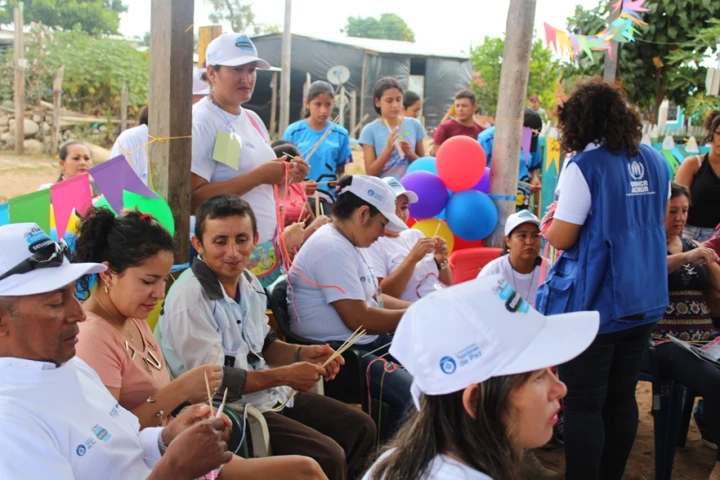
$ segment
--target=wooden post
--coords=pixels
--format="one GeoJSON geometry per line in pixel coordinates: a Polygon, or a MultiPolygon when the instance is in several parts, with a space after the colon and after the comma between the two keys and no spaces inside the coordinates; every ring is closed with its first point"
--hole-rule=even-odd
{"type": "Polygon", "coordinates": [[[120,130],[121,132],[127,130],[127,122],[128,94],[127,85],[125,81],[123,81],[121,92],[121,97],[120,116],[121,114],[120,130]]]}
{"type": "Polygon", "coordinates": [[[360,119],[360,123],[361,125],[364,121],[365,116],[364,111],[364,107],[366,95],[365,89],[366,85],[366,66],[367,52],[365,52],[363,56],[363,60],[361,74],[360,101],[360,109],[359,113],[360,119]]]}
{"type": "Polygon", "coordinates": [[[270,123],[270,134],[271,136],[275,134],[277,126],[277,82],[278,78],[277,71],[273,71],[272,74],[271,102],[270,123]]]}
{"type": "Polygon", "coordinates": [[[150,91],[149,96],[149,134],[155,138],[187,137],[152,143],[148,147],[148,158],[150,162],[152,179],[158,194],[167,200],[174,217],[175,227],[175,264],[187,263],[189,257],[190,183],[192,117],[192,83],[193,33],[187,29],[193,23],[194,11],[194,0],[152,0],[151,11],[150,91]]]}
{"type": "Polygon", "coordinates": [[[53,84],[53,109],[52,124],[49,154],[54,155],[58,150],[60,135],[60,116],[61,106],[62,84],[65,66],[63,64],[57,71],[53,84]]]}
{"type": "Polygon", "coordinates": [[[27,61],[24,57],[24,39],[23,30],[24,26],[23,15],[23,4],[21,1],[18,6],[14,10],[15,37],[14,53],[15,67],[15,82],[14,86],[15,102],[15,149],[17,154],[24,154],[24,124],[25,102],[25,70],[27,65],[27,61]]]}
{"type": "MultiPolygon", "coordinates": [[[[611,55],[608,53],[605,54],[603,80],[608,83],[613,83],[617,78],[617,69],[619,61],[619,55],[620,51],[619,46],[619,42],[615,41],[611,41],[610,48],[611,55]]],[[[620,0],[620,5],[618,9],[614,11],[612,9],[612,1],[610,5],[609,24],[610,26],[615,19],[619,18],[622,8],[623,0],[620,0]]]]}
{"type": "Polygon", "coordinates": [[[507,217],[515,211],[516,207],[515,197],[517,193],[520,150],[521,150],[524,106],[527,90],[536,1],[532,0],[511,0],[507,17],[505,46],[501,74],[496,119],[495,141],[492,156],[490,193],[498,209],[498,224],[489,238],[485,241],[485,245],[492,247],[502,247],[504,243],[504,227],[507,217]]]}
{"type": "Polygon", "coordinates": [[[339,120],[338,124],[342,127],[346,126],[345,125],[345,112],[347,99],[346,98],[346,91],[344,85],[340,87],[339,100],[339,120]]]}
{"type": "Polygon", "coordinates": [[[203,26],[198,28],[198,66],[202,68],[206,67],[205,62],[206,49],[210,42],[222,34],[222,25],[213,25],[211,26],[203,26]]]}
{"type": "Polygon", "coordinates": [[[285,8],[284,25],[282,35],[282,51],[281,66],[282,70],[280,96],[280,116],[279,135],[281,136],[289,125],[290,111],[291,62],[291,49],[292,45],[291,22],[292,0],[285,0],[285,8]]]}
{"type": "Polygon", "coordinates": [[[354,131],[357,123],[357,93],[355,89],[350,92],[350,112],[349,131],[354,131]]]}

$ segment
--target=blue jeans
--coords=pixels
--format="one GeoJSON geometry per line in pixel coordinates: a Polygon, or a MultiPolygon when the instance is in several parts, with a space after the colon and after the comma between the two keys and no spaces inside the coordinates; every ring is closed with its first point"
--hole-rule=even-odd
{"type": "Polygon", "coordinates": [[[715,229],[711,228],[695,227],[697,226],[686,225],[683,230],[682,237],[687,240],[694,240],[700,243],[702,243],[710,239],[710,238],[714,233],[715,229]]]}
{"type": "Polygon", "coordinates": [[[638,408],[635,395],[638,375],[644,352],[655,324],[651,323],[622,331],[598,335],[589,348],[576,358],[558,368],[561,380],[567,385],[568,393],[564,400],[564,444],[566,460],[566,480],[621,480],[636,434],[638,423],[638,408]]]}
{"type": "MultiPolygon", "coordinates": [[[[382,402],[388,404],[390,408],[388,416],[388,431],[391,436],[400,426],[407,408],[413,404],[410,392],[410,387],[412,383],[412,376],[405,370],[399,367],[391,372],[384,372],[384,364],[381,359],[371,364],[370,371],[370,394],[373,399],[379,399],[382,394],[382,402]]],[[[362,345],[354,345],[357,350],[365,354],[383,346],[385,347],[363,358],[363,364],[366,371],[373,360],[384,354],[389,350],[389,346],[385,346],[392,341],[392,335],[387,334],[378,336],[376,340],[371,343],[362,345]]],[[[390,362],[398,363],[392,356],[386,354],[383,358],[390,362]]],[[[378,425],[378,432],[383,427],[378,425]]]]}

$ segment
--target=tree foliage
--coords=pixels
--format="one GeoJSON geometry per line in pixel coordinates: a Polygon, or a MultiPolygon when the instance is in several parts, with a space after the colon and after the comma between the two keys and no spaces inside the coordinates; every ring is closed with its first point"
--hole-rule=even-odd
{"type": "MultiPolygon", "coordinates": [[[[120,21],[119,15],[127,10],[122,0],[24,0],[24,23],[39,22],[47,26],[67,30],[78,30],[92,35],[117,34],[120,21]]],[[[0,24],[13,23],[13,10],[18,5],[19,0],[0,1],[0,24]]]]}
{"type": "Polygon", "coordinates": [[[369,17],[350,16],[345,27],[342,31],[347,35],[353,37],[396,40],[411,42],[415,42],[415,36],[412,30],[403,19],[395,14],[383,13],[379,18],[369,17]]]}
{"type": "MultiPolygon", "coordinates": [[[[718,38],[701,34],[704,30],[718,24],[712,20],[720,15],[720,2],[709,0],[651,0],[644,5],[650,10],[643,13],[643,19],[648,23],[648,27],[638,27],[640,33],[634,42],[622,44],[618,67],[618,77],[624,84],[630,100],[656,121],[660,104],[665,97],[679,105],[685,105],[689,96],[703,89],[706,71],[701,65],[697,51],[716,46],[718,38]]],[[[576,7],[575,15],[567,20],[568,28],[571,32],[601,32],[607,23],[610,2],[606,1],[597,7],[587,10],[580,6],[576,7]]],[[[602,75],[604,53],[596,53],[592,59],[583,56],[578,65],[569,65],[565,73],[566,78],[585,76],[602,75]]]]}
{"type": "MultiPolygon", "coordinates": [[[[474,83],[473,88],[478,98],[478,103],[481,110],[491,116],[495,115],[499,96],[501,71],[505,45],[505,39],[500,37],[491,38],[486,36],[484,42],[471,50],[470,59],[477,77],[481,79],[481,83],[474,83]]],[[[545,47],[542,40],[535,40],[532,45],[531,59],[529,70],[528,95],[537,94],[543,108],[550,111],[555,103],[555,93],[562,76],[562,66],[553,56],[552,52],[545,47]]]]}
{"type": "MultiPolygon", "coordinates": [[[[53,80],[59,66],[66,65],[62,86],[63,92],[62,103],[64,108],[94,115],[115,115],[119,112],[122,83],[126,82],[128,90],[128,105],[135,111],[147,103],[149,84],[149,58],[146,53],[140,53],[127,42],[115,39],[92,37],[78,31],[54,31],[40,24],[33,24],[25,40],[28,67],[26,71],[26,93],[28,102],[38,96],[47,101],[52,101],[53,80]]],[[[8,50],[0,68],[0,93],[13,92],[13,75],[12,50],[8,50]]]]}
{"type": "Polygon", "coordinates": [[[251,3],[244,0],[205,0],[205,3],[213,7],[213,11],[209,16],[210,21],[214,23],[229,22],[233,32],[244,33],[252,35],[256,35],[266,33],[272,33],[280,31],[279,25],[273,25],[258,23],[251,3]]]}

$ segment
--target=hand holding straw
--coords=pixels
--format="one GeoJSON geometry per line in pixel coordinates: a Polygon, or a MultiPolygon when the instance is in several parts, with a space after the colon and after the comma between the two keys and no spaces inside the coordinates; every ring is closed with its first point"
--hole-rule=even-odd
{"type": "Polygon", "coordinates": [[[216,414],[215,418],[220,418],[223,412],[226,401],[227,394],[228,390],[227,386],[224,392],[222,401],[220,406],[216,414]]]}
{"type": "Polygon", "coordinates": [[[212,396],[208,378],[206,372],[204,372],[204,374],[206,386],[210,411],[210,416],[212,419],[213,413],[213,407],[212,396]]]}
{"type": "Polygon", "coordinates": [[[328,365],[345,351],[353,345],[366,334],[366,330],[361,330],[363,331],[357,332],[363,327],[361,326],[354,332],[348,340],[344,343],[323,363],[322,368],[326,367],[328,365]]]}

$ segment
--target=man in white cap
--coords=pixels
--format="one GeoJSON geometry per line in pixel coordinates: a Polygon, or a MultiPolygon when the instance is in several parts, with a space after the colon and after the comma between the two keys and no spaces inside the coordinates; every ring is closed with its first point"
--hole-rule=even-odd
{"type": "Polygon", "coordinates": [[[70,264],[65,246],[53,242],[35,223],[0,225],[0,432],[0,478],[111,479],[194,479],[229,461],[232,456],[226,444],[231,424],[227,418],[207,420],[210,407],[197,405],[184,410],[168,427],[148,428],[140,431],[137,418],[119,405],[92,369],[75,355],[79,323],[86,317],[75,295],[75,281],[82,276],[104,271],[106,266],[91,263],[70,264]]]}

